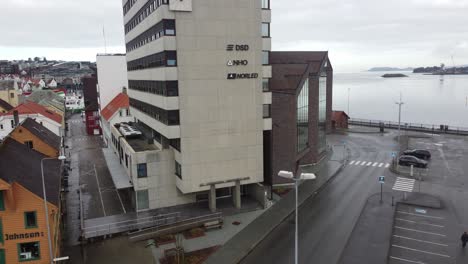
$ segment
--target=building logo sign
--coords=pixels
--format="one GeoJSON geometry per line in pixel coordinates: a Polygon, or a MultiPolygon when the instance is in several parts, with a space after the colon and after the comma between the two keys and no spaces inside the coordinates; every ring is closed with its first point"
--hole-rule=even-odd
{"type": "Polygon", "coordinates": [[[230,60],[227,62],[227,66],[246,66],[248,65],[248,61],[246,60],[230,60]]]}
{"type": "Polygon", "coordinates": [[[32,232],[30,233],[21,233],[5,234],[5,240],[11,240],[26,239],[33,238],[44,237],[44,232],[32,232]]]}
{"type": "Polygon", "coordinates": [[[241,44],[243,45],[232,44],[228,44],[226,48],[226,51],[248,51],[249,49],[249,45],[241,44]]]}
{"type": "Polygon", "coordinates": [[[257,79],[258,77],[258,73],[228,73],[227,79],[229,80],[242,79],[257,79]]]}

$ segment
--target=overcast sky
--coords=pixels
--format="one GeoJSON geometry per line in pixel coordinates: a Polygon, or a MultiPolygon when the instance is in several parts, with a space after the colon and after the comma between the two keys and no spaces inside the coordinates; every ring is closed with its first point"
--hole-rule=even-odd
{"type": "MultiPolygon", "coordinates": [[[[451,55],[456,64],[468,64],[468,0],[337,0],[272,0],[272,33],[274,50],[328,50],[336,72],[360,71],[375,66],[395,66],[400,67],[437,65],[443,62],[452,66],[451,55]]],[[[95,60],[95,54],[104,52],[103,26],[106,34],[108,52],[124,52],[124,38],[121,0],[2,0],[2,13],[0,20],[0,59],[24,59],[37,56],[52,59],[77,60],[95,60]]]]}

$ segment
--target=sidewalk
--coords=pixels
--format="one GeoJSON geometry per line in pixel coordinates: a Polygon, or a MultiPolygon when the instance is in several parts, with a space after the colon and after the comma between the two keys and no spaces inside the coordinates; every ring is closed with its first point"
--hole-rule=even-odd
{"type": "MultiPolygon", "coordinates": [[[[211,256],[206,262],[208,264],[217,264],[221,263],[226,264],[237,264],[267,236],[271,232],[290,215],[294,212],[295,204],[295,195],[293,190],[287,194],[284,198],[275,204],[268,210],[257,218],[250,224],[237,234],[220,249],[211,256]]],[[[303,168],[303,172],[315,172],[318,178],[314,181],[305,182],[299,186],[299,204],[301,204],[306,200],[318,193],[334,176],[338,174],[342,167],[342,163],[335,161],[326,160],[315,167],[303,168]]]]}

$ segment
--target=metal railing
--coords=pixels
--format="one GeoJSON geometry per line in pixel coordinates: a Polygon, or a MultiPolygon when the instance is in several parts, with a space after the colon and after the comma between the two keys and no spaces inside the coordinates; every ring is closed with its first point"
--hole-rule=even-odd
{"type": "Polygon", "coordinates": [[[176,213],[171,213],[133,219],[124,221],[116,222],[88,227],[82,228],[83,237],[86,239],[103,236],[135,230],[140,230],[146,228],[169,224],[177,222],[180,218],[180,212],[174,212],[176,213]]]}
{"type": "MultiPolygon", "coordinates": [[[[468,127],[461,127],[445,125],[437,125],[429,124],[415,123],[401,122],[401,129],[404,130],[416,131],[434,133],[441,133],[461,135],[468,135],[468,127]]],[[[365,126],[372,127],[381,127],[394,129],[398,129],[398,122],[377,120],[364,119],[352,118],[354,119],[349,119],[348,123],[351,125],[365,126]]]]}

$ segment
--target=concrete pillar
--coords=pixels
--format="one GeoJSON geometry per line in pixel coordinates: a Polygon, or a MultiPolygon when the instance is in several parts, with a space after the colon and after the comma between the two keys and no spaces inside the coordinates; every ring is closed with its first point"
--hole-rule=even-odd
{"type": "Polygon", "coordinates": [[[209,208],[213,213],[216,212],[216,189],[214,184],[210,186],[209,197],[209,208]]]}
{"type": "Polygon", "coordinates": [[[236,185],[233,188],[233,192],[232,197],[233,195],[233,201],[234,205],[237,209],[241,209],[241,195],[240,180],[236,181],[236,185]]]}

